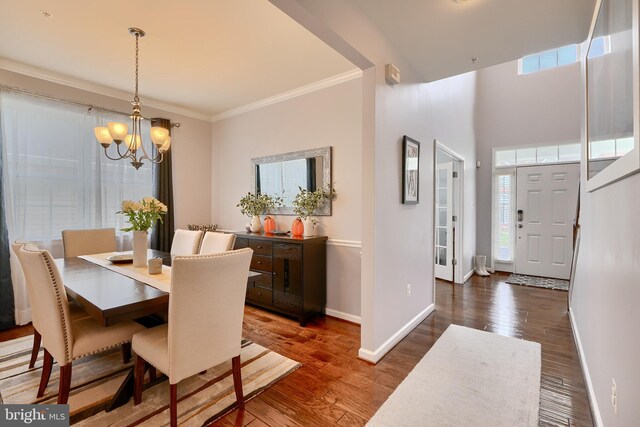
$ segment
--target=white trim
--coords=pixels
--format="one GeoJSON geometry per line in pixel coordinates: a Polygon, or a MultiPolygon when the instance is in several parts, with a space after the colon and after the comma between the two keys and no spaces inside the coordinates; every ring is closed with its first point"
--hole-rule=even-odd
{"type": "MultiPolygon", "coordinates": [[[[455,258],[458,262],[454,269],[454,276],[452,282],[460,284],[464,284],[467,280],[460,281],[459,277],[463,277],[462,263],[463,259],[463,237],[464,233],[463,226],[464,220],[465,162],[464,157],[452,150],[436,139],[434,139],[434,196],[433,204],[434,208],[433,227],[432,229],[435,230],[435,194],[437,162],[437,151],[440,150],[460,163],[460,169],[458,172],[458,209],[458,219],[456,229],[456,238],[453,244],[456,249],[454,255],[455,258]]],[[[433,256],[434,262],[433,266],[434,270],[434,283],[433,287],[434,293],[434,302],[435,300],[435,256],[433,256]]],[[[434,249],[435,247],[435,233],[434,235],[434,249]]]]}
{"type": "Polygon", "coordinates": [[[215,122],[255,110],[290,99],[313,92],[339,84],[358,78],[362,76],[362,70],[355,69],[350,71],[316,82],[270,97],[242,106],[211,116],[209,121],[215,122]]]}
{"type": "Polygon", "coordinates": [[[573,309],[569,308],[569,315],[571,327],[578,352],[580,362],[586,386],[587,386],[588,398],[591,408],[592,416],[595,422],[596,427],[601,427],[603,424],[597,402],[586,359],[578,330],[573,313],[573,309]]]}
{"type": "Polygon", "coordinates": [[[431,314],[435,309],[435,304],[431,304],[411,320],[374,351],[362,348],[359,349],[358,356],[361,359],[375,364],[421,322],[431,314]]]}
{"type": "Polygon", "coordinates": [[[468,273],[464,275],[464,282],[462,283],[466,283],[474,274],[475,272],[472,268],[472,270],[468,272],[468,273]]]}
{"type": "Polygon", "coordinates": [[[350,247],[355,248],[361,248],[361,241],[350,240],[328,239],[327,241],[327,245],[330,246],[350,247]]]}
{"type": "Polygon", "coordinates": [[[362,317],[351,314],[328,308],[325,309],[325,315],[348,321],[353,323],[360,324],[361,324],[361,318],[362,317]]]}
{"type": "MultiPolygon", "coordinates": [[[[67,76],[47,70],[3,58],[0,58],[0,68],[5,70],[74,88],[91,92],[97,94],[110,97],[129,102],[131,101],[132,93],[112,88],[80,79],[67,76]]],[[[150,107],[185,116],[209,122],[211,121],[211,117],[205,114],[164,102],[145,97],[142,100],[143,107],[150,107]]]]}

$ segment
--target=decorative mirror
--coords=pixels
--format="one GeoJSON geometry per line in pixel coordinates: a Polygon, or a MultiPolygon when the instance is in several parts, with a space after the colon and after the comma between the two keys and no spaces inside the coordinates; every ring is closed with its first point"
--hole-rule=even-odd
{"type": "Polygon", "coordinates": [[[639,105],[640,93],[638,67],[639,48],[638,37],[638,2],[633,0],[598,0],[590,32],[587,51],[583,59],[585,64],[586,102],[586,170],[582,170],[586,178],[586,189],[592,191],[640,170],[639,123],[639,105]]]}
{"type": "MultiPolygon", "coordinates": [[[[312,191],[330,186],[331,182],[331,147],[322,147],[322,148],[293,152],[277,155],[255,158],[251,159],[252,167],[252,192],[256,193],[282,197],[284,202],[283,206],[275,209],[272,213],[278,215],[294,215],[292,202],[299,191],[299,187],[312,191]]],[[[316,215],[321,216],[331,216],[331,199],[324,203],[322,210],[316,215]]]]}

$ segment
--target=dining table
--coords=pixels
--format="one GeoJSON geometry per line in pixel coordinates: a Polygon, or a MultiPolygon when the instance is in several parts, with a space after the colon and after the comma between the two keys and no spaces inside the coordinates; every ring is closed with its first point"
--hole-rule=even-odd
{"type": "MultiPolygon", "coordinates": [[[[153,275],[137,274],[131,275],[124,270],[120,272],[91,256],[54,259],[59,271],[69,300],[106,327],[123,321],[134,320],[149,328],[163,323],[168,312],[169,298],[169,285],[159,286],[153,282],[153,275]]],[[[133,394],[133,366],[106,410],[110,411],[126,403],[133,394]]],[[[171,267],[172,258],[169,253],[148,249],[148,258],[161,258],[163,266],[171,267]]],[[[249,271],[247,283],[250,284],[261,279],[262,274],[249,271]]],[[[170,269],[163,268],[164,278],[170,273],[170,269]]],[[[166,376],[155,381],[166,380],[166,376]]],[[[124,254],[119,252],[114,254],[124,254]]]]}

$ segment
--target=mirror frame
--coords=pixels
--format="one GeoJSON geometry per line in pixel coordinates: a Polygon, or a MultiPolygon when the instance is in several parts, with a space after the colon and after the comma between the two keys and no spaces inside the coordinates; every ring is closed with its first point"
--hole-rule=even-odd
{"type": "MultiPolygon", "coordinates": [[[[256,167],[262,164],[274,163],[293,160],[306,159],[312,157],[322,157],[323,161],[322,180],[323,184],[329,183],[332,186],[332,170],[331,166],[332,154],[332,146],[327,147],[291,152],[275,155],[260,157],[251,159],[251,189],[252,193],[256,194],[256,167]]],[[[330,199],[324,203],[319,213],[313,216],[331,216],[332,200],[330,199]]],[[[277,215],[296,215],[293,210],[293,207],[278,207],[270,214],[277,215]]]]}
{"type": "Polygon", "coordinates": [[[632,71],[633,115],[633,121],[634,149],[616,160],[593,177],[588,179],[589,147],[589,117],[588,54],[600,11],[607,0],[597,0],[590,28],[589,34],[582,53],[582,74],[584,90],[583,131],[583,158],[581,170],[586,191],[590,192],[622,179],[640,171],[640,80],[639,51],[640,47],[639,32],[639,6],[637,1],[632,1],[632,48],[633,52],[632,71]]]}

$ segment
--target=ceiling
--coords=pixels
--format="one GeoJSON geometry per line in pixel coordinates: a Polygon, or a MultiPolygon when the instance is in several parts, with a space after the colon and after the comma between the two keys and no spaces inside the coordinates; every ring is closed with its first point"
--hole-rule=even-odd
{"type": "Polygon", "coordinates": [[[76,79],[133,93],[135,38],[128,33],[128,27],[140,27],[147,35],[140,39],[140,101],[152,99],[210,116],[277,95],[355,69],[352,64],[266,0],[166,0],[144,1],[119,0],[99,1],[75,0],[0,0],[0,57],[76,79]],[[45,19],[41,10],[49,12],[52,16],[45,19]]]}
{"type": "MultiPolygon", "coordinates": [[[[0,0],[0,62],[34,67],[71,81],[88,83],[131,93],[134,85],[134,39],[128,32],[129,27],[138,26],[148,34],[140,40],[140,96],[143,103],[153,100],[209,117],[352,71],[355,66],[337,53],[266,0],[164,0],[148,1],[110,0],[105,8],[105,2],[80,0],[0,0]],[[52,16],[44,17],[41,11],[49,12],[52,16]]],[[[428,82],[515,59],[527,54],[581,41],[586,38],[595,0],[353,0],[387,36],[428,82]]]]}
{"type": "Polygon", "coordinates": [[[584,41],[587,37],[596,0],[376,0],[355,0],[360,7],[400,51],[403,55],[428,82],[516,59],[526,55],[584,41]],[[471,58],[477,58],[476,63],[472,62],[471,58]]]}

